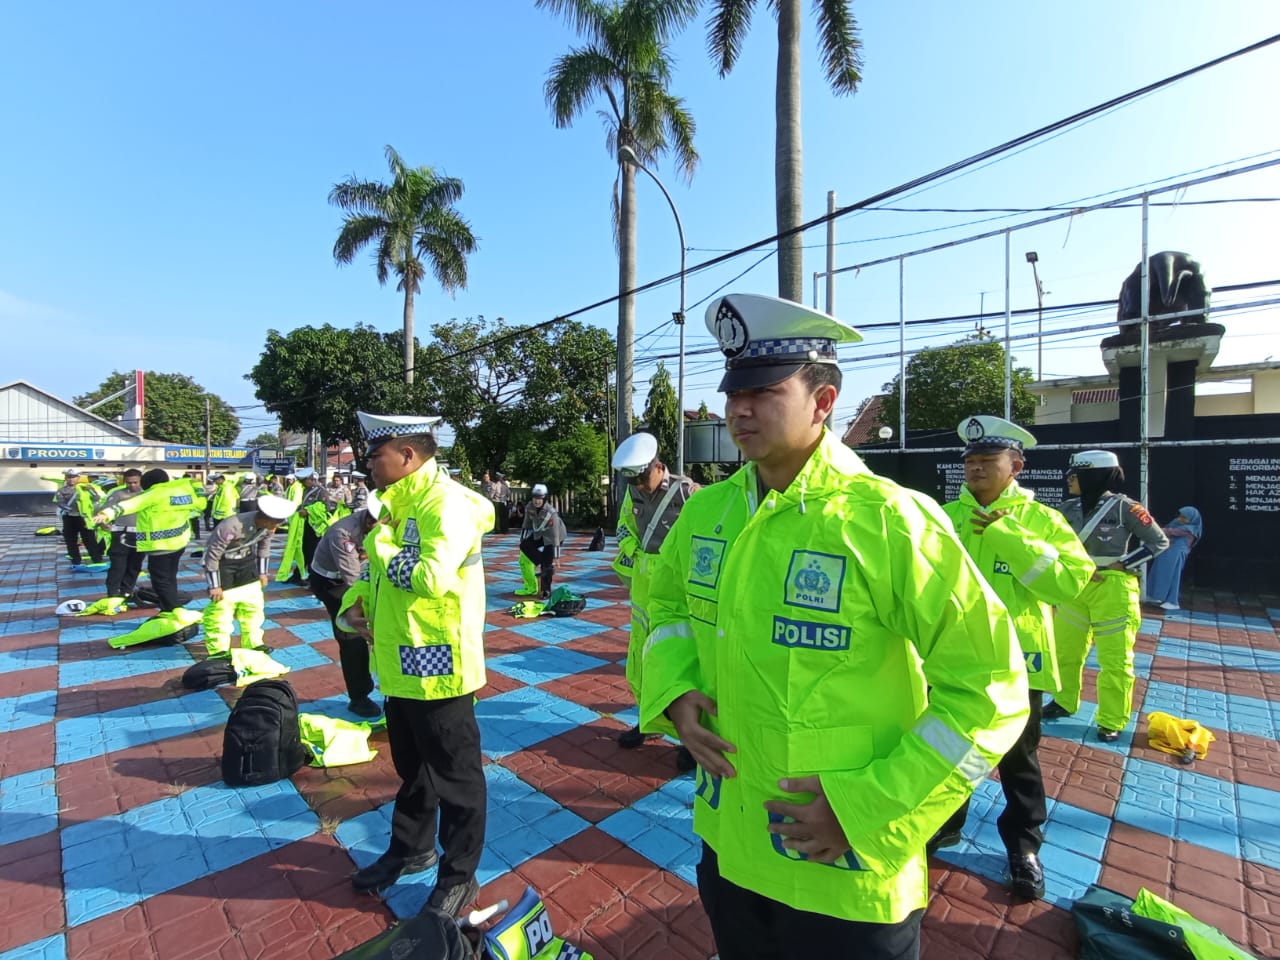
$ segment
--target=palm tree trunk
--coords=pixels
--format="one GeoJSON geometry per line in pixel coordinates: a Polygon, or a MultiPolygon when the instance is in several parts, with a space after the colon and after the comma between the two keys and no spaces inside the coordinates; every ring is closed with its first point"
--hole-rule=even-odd
{"type": "MultiPolygon", "coordinates": [[[[776,226],[779,234],[802,223],[803,194],[802,188],[801,79],[800,37],[802,17],[800,0],[778,0],[777,9],[778,31],[778,52],[775,99],[775,122],[776,126],[775,165],[776,226]]],[[[803,302],[803,235],[798,232],[778,241],[778,260],[779,296],[794,302],[803,302]]]]}
{"type": "Polygon", "coordinates": [[[635,314],[634,296],[629,292],[635,287],[636,263],[635,167],[629,163],[620,163],[622,187],[619,204],[619,302],[617,344],[617,422],[615,443],[620,443],[630,435],[632,409],[635,314]]]}
{"type": "Polygon", "coordinates": [[[412,290],[406,281],[403,317],[403,334],[404,338],[403,353],[403,358],[405,374],[405,383],[411,385],[414,381],[414,298],[412,290]]]}

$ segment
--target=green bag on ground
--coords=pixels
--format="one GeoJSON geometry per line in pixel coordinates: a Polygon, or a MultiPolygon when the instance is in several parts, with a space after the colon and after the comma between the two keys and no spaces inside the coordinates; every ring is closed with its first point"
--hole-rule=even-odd
{"type": "Polygon", "coordinates": [[[1121,894],[1098,886],[1092,886],[1070,908],[1080,938],[1078,960],[1193,960],[1194,956],[1188,948],[1183,930],[1175,924],[1138,915],[1133,912],[1134,900],[1121,894]]]}
{"type": "Polygon", "coordinates": [[[1133,914],[1174,925],[1181,929],[1190,952],[1198,960],[1258,960],[1254,955],[1240,949],[1220,931],[1156,895],[1145,888],[1141,888],[1132,908],[1133,914]]]}

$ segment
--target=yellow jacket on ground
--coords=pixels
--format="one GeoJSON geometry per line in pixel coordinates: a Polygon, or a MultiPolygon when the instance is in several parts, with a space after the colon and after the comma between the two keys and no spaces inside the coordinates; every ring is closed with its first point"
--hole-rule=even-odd
{"type": "Polygon", "coordinates": [[[340,614],[361,597],[374,637],[372,659],[383,695],[426,700],[457,696],[475,691],[485,683],[484,649],[485,587],[480,537],[493,528],[495,516],[491,502],[454,481],[432,460],[382,491],[383,519],[363,541],[369,562],[367,576],[347,591],[340,614]]]}
{"type": "Polygon", "coordinates": [[[750,463],[726,481],[703,489],[688,501],[653,566],[649,603],[651,631],[645,647],[640,729],[672,730],[661,712],[679,695],[698,688],[718,703],[718,715],[703,720],[738,750],[728,756],[738,775],[717,779],[698,769],[693,828],[717,852],[724,879],[795,908],[859,921],[896,922],[927,903],[926,842],[1018,738],[1029,714],[1026,676],[1010,617],[956,538],[946,517],[932,500],[870,473],[857,456],[829,433],[786,491],[757,496],[757,469],[750,463]],[[768,831],[767,799],[789,799],[777,786],[779,779],[817,775],[852,849],[833,866],[807,860],[768,831]]]}
{"type": "Polygon", "coordinates": [[[1020,487],[1015,480],[990,504],[983,508],[964,485],[959,498],[943,506],[964,546],[1013,617],[1032,689],[1054,692],[1059,689],[1059,673],[1054,641],[1052,605],[1074,600],[1087,585],[1096,568],[1073,529],[1060,512],[1035,501],[1033,492],[1020,487]],[[999,510],[1012,511],[977,533],[971,521],[974,511],[989,513],[999,510]]]}

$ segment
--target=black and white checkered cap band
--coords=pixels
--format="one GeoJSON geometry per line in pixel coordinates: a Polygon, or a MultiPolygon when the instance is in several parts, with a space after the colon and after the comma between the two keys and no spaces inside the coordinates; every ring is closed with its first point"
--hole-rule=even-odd
{"type": "Polygon", "coordinates": [[[826,338],[780,338],[751,341],[739,356],[726,360],[726,369],[732,369],[747,366],[761,366],[782,363],[794,363],[835,361],[837,357],[834,340],[826,338]]]}
{"type": "Polygon", "coordinates": [[[366,441],[372,441],[422,435],[432,433],[432,424],[426,421],[417,423],[401,424],[377,427],[367,432],[365,437],[366,441]]]}

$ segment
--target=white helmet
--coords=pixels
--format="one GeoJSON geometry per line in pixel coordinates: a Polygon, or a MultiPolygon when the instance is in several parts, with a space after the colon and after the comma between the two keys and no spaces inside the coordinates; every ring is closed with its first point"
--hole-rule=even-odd
{"type": "Polygon", "coordinates": [[[531,497],[538,498],[545,498],[548,494],[548,489],[545,484],[539,483],[533,486],[531,490],[531,497]]]}
{"type": "Polygon", "coordinates": [[[1116,468],[1120,466],[1119,460],[1116,454],[1110,451],[1094,449],[1077,452],[1071,458],[1068,469],[1075,470],[1116,468]]]}
{"type": "Polygon", "coordinates": [[[619,445],[612,458],[611,465],[625,476],[634,476],[646,471],[658,457],[658,441],[653,435],[645,432],[638,432],[631,435],[619,445]]]}

